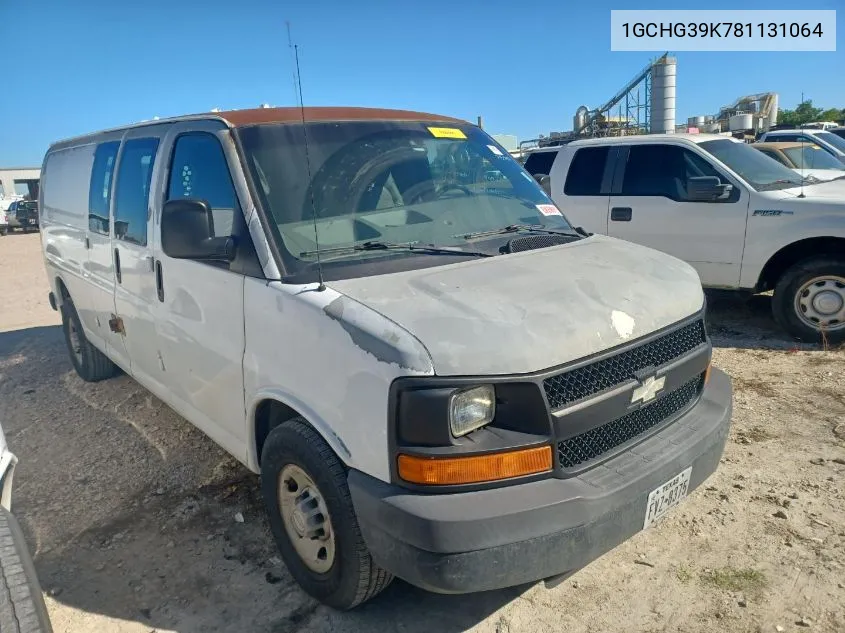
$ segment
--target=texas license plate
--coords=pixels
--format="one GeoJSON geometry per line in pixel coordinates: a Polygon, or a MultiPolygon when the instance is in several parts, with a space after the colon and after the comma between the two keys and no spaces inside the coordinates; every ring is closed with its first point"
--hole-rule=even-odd
{"type": "Polygon", "coordinates": [[[692,468],[691,466],[651,492],[648,497],[643,529],[649,528],[672,508],[678,505],[688,493],[690,476],[692,468]]]}

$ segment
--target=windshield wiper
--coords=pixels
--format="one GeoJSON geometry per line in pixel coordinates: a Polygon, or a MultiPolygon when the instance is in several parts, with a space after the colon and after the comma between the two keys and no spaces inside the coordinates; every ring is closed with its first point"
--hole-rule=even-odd
{"type": "Polygon", "coordinates": [[[413,243],[395,243],[380,241],[367,241],[362,243],[336,247],[301,252],[300,256],[304,257],[318,254],[322,255],[348,253],[360,251],[375,251],[392,250],[416,252],[427,254],[442,254],[484,257],[492,257],[493,254],[443,246],[430,245],[421,245],[413,243]]]}
{"type": "Polygon", "coordinates": [[[472,233],[455,235],[454,237],[459,237],[468,240],[480,237],[498,235],[512,233],[522,231],[530,231],[562,235],[578,238],[585,237],[577,232],[567,231],[545,227],[544,225],[512,224],[502,228],[476,232],[472,233]]]}
{"type": "Polygon", "coordinates": [[[802,182],[789,179],[779,179],[768,183],[766,183],[758,187],[758,191],[767,191],[773,188],[776,189],[782,189],[781,185],[788,185],[791,187],[797,187],[801,186],[802,182]]]}

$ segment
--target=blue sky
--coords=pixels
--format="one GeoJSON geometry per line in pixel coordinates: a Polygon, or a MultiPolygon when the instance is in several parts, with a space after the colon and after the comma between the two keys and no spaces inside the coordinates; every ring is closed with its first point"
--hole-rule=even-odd
{"type": "MultiPolygon", "coordinates": [[[[289,20],[300,48],[304,101],[311,105],[351,105],[408,108],[472,119],[482,114],[488,132],[517,134],[521,139],[571,127],[572,116],[578,105],[598,106],[649,61],[650,53],[610,52],[610,3],[554,0],[508,1],[313,0],[306,2],[247,0],[140,0],[133,2],[107,0],[0,0],[0,22],[3,26],[3,89],[0,101],[0,166],[39,165],[49,143],[61,138],[140,120],[222,108],[254,107],[263,102],[293,106],[295,99],[285,21],[289,20]]],[[[837,9],[837,52],[795,53],[678,53],[677,118],[713,113],[742,94],[778,91],[781,107],[794,108],[803,92],[819,106],[845,108],[845,0],[814,0],[807,9],[837,9]]],[[[709,1],[707,9],[793,9],[804,4],[781,0],[709,1]]],[[[621,4],[617,8],[665,9],[703,8],[702,2],[656,0],[621,4]]]]}

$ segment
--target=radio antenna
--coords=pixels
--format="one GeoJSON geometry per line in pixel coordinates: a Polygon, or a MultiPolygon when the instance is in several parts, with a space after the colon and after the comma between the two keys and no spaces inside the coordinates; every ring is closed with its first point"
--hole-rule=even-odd
{"type": "Polygon", "coordinates": [[[300,69],[298,51],[298,45],[294,44],[294,53],[299,102],[303,132],[308,184],[314,229],[317,265],[319,284],[316,291],[323,292],[326,288],[323,277],[323,273],[320,252],[316,207],[314,199],[313,186],[311,171],[307,129],[305,111],[302,95],[302,90],[300,69]]]}
{"type": "Polygon", "coordinates": [[[292,65],[295,69],[292,72],[292,76],[293,84],[295,105],[300,106],[299,93],[297,86],[297,72],[294,66],[296,66],[294,52],[294,46],[292,42],[290,21],[286,20],[285,23],[286,25],[288,41],[292,65]]]}
{"type": "MultiPolygon", "coordinates": [[[[801,143],[801,190],[798,198],[805,198],[804,189],[804,183],[806,176],[804,175],[805,169],[804,171],[805,158],[804,154],[805,150],[804,143],[804,137],[803,133],[799,135],[799,139],[801,143]]],[[[801,102],[804,103],[804,94],[802,90],[801,97],[801,102]]]]}

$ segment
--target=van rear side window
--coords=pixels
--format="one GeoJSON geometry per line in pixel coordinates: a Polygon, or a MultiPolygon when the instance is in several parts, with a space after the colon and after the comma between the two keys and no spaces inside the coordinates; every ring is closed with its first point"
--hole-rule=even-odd
{"type": "Polygon", "coordinates": [[[114,220],[115,238],[146,247],[147,237],[148,205],[152,172],[159,141],[158,139],[145,138],[125,141],[118,168],[115,201],[114,220]]]}
{"type": "Polygon", "coordinates": [[[104,235],[109,235],[109,206],[115,163],[120,141],[115,141],[101,144],[96,149],[92,170],[89,193],[89,230],[104,235]]]}
{"type": "Polygon", "coordinates": [[[601,195],[601,186],[606,166],[609,149],[608,147],[586,147],[576,151],[569,169],[563,193],[568,196],[596,196],[601,195]]]}

